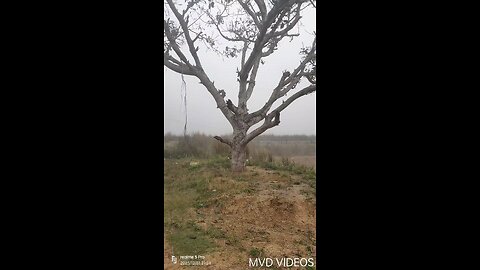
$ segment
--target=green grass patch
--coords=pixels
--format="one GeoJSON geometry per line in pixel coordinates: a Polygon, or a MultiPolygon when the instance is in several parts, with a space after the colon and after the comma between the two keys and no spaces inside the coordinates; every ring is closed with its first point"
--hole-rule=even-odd
{"type": "Polygon", "coordinates": [[[208,168],[219,169],[222,171],[229,170],[231,167],[231,160],[223,156],[214,156],[216,157],[209,158],[205,166],[208,168]]]}
{"type": "Polygon", "coordinates": [[[249,251],[249,255],[252,257],[262,257],[264,254],[264,250],[262,249],[257,248],[253,248],[249,251]]]}
{"type": "Polygon", "coordinates": [[[286,158],[283,158],[281,162],[272,161],[258,160],[251,161],[251,165],[261,167],[267,170],[275,171],[274,173],[284,177],[289,176],[285,173],[295,174],[301,176],[305,180],[311,181],[316,179],[316,173],[314,169],[306,166],[296,164],[290,161],[286,158]]]}
{"type": "Polygon", "coordinates": [[[188,224],[175,230],[167,237],[169,241],[173,246],[175,254],[179,254],[177,256],[185,255],[198,254],[205,254],[213,250],[216,246],[206,233],[197,227],[190,224],[188,224]]]}
{"type": "Polygon", "coordinates": [[[221,239],[226,238],[225,232],[218,228],[214,227],[209,227],[206,232],[210,237],[217,239],[221,239]]]}

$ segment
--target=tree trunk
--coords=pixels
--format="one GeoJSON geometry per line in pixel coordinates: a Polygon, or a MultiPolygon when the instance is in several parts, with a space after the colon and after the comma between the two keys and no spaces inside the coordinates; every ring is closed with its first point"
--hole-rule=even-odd
{"type": "Polygon", "coordinates": [[[246,145],[242,142],[246,135],[246,130],[234,130],[233,138],[232,143],[231,149],[232,151],[232,158],[231,160],[232,170],[236,172],[240,172],[245,170],[247,155],[247,149],[246,145]]]}
{"type": "Polygon", "coordinates": [[[232,147],[232,161],[231,159],[232,170],[236,172],[240,172],[245,170],[246,160],[246,147],[241,145],[236,146],[232,147]]]}

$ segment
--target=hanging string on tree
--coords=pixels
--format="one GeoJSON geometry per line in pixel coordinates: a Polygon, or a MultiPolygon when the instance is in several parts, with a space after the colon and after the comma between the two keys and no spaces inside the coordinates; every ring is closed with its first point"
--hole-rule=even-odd
{"type": "Polygon", "coordinates": [[[183,72],[181,75],[182,84],[181,82],[181,99],[183,100],[185,112],[185,121],[183,133],[184,133],[184,137],[186,140],[187,132],[188,115],[187,112],[187,96],[186,81],[185,83],[183,72]]]}

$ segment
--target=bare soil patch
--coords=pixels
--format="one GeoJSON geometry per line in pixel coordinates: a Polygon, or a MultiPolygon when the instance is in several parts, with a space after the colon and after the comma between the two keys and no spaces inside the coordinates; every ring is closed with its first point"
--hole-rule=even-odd
{"type": "MultiPolygon", "coordinates": [[[[260,257],[280,258],[285,257],[316,258],[316,219],[316,205],[314,185],[301,175],[267,170],[256,167],[247,167],[247,171],[239,175],[232,176],[227,174],[215,173],[213,178],[208,179],[209,188],[215,189],[215,194],[210,197],[206,207],[190,208],[189,216],[194,223],[196,228],[210,237],[214,242],[216,247],[210,250],[207,254],[202,254],[212,264],[208,267],[188,266],[192,269],[248,269],[248,257],[254,257],[256,251],[260,251],[260,257]],[[223,192],[221,189],[221,183],[227,187],[223,192]]],[[[171,244],[165,239],[165,262],[164,269],[182,269],[186,267],[171,264],[171,244]]]]}

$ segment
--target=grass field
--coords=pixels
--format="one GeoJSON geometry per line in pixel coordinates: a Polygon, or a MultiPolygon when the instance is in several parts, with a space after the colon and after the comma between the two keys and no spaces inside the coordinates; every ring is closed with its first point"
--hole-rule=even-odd
{"type": "MultiPolygon", "coordinates": [[[[211,265],[206,269],[248,269],[248,257],[316,257],[316,249],[315,217],[316,211],[316,174],[314,168],[296,165],[285,159],[281,162],[258,162],[247,167],[244,173],[231,173],[230,162],[224,155],[205,158],[164,159],[164,224],[165,262],[164,269],[182,269],[186,267],[171,263],[172,252],[177,257],[184,255],[202,255],[211,265]]],[[[192,269],[207,268],[198,266],[188,266],[192,269]]]]}

